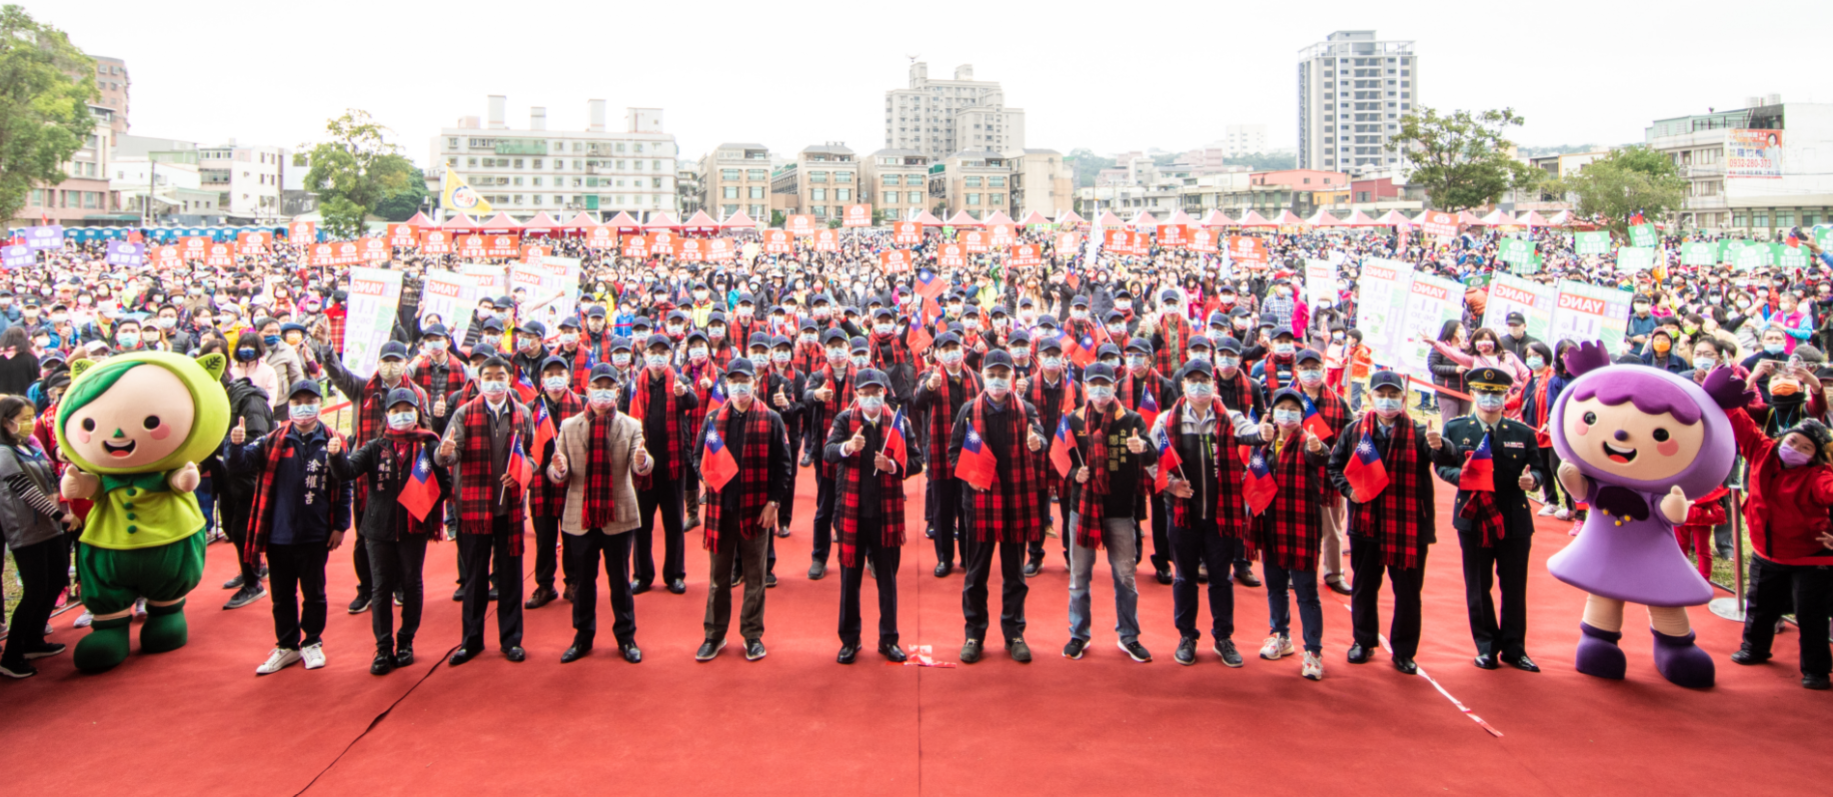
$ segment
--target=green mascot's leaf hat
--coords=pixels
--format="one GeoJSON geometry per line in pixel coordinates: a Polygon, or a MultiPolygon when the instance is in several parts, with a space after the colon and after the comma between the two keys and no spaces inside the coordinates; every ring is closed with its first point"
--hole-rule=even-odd
{"type": "MultiPolygon", "coordinates": [[[[228,430],[230,409],[226,393],[220,381],[227,364],[226,358],[218,352],[196,359],[168,352],[140,352],[112,356],[99,363],[78,362],[72,370],[73,378],[58,405],[55,431],[59,448],[65,459],[92,473],[115,475],[173,470],[189,462],[201,462],[220,447],[228,430]],[[173,451],[155,463],[116,467],[84,457],[74,449],[66,438],[66,426],[72,414],[108,393],[125,374],[139,367],[159,367],[173,374],[189,393],[188,397],[195,410],[194,420],[184,441],[173,451]]],[[[174,396],[147,397],[149,401],[170,401],[174,396]]]]}

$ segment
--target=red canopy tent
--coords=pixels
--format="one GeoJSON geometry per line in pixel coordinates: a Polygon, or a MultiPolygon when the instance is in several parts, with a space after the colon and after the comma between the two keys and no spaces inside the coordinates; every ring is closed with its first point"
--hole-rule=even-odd
{"type": "Polygon", "coordinates": [[[505,234],[510,233],[518,233],[523,229],[523,225],[517,222],[505,212],[499,211],[488,220],[477,224],[480,230],[487,233],[505,234]]]}
{"type": "Polygon", "coordinates": [[[1315,227],[1342,227],[1347,225],[1343,222],[1324,210],[1320,209],[1311,217],[1303,221],[1303,224],[1315,227]]]}
{"type": "Polygon", "coordinates": [[[1503,227],[1521,226],[1519,222],[1511,215],[1499,209],[1497,209],[1482,217],[1475,223],[1480,226],[1503,227]]]}
{"type": "Polygon", "coordinates": [[[943,222],[932,214],[927,210],[921,210],[911,221],[918,223],[926,227],[945,226],[943,222]]]}
{"type": "Polygon", "coordinates": [[[1126,226],[1126,222],[1110,211],[1103,211],[1096,221],[1096,225],[1105,228],[1118,228],[1126,226]]]}
{"type": "Polygon", "coordinates": [[[686,232],[698,232],[713,233],[719,229],[719,224],[703,210],[698,210],[689,219],[681,224],[681,229],[686,232]]]}
{"type": "Polygon", "coordinates": [[[539,211],[537,215],[524,224],[522,228],[525,235],[552,235],[560,233],[564,228],[544,211],[539,211]]]}
{"type": "Polygon", "coordinates": [[[1343,226],[1350,227],[1366,227],[1381,226],[1379,222],[1369,217],[1361,211],[1358,210],[1353,212],[1350,218],[1342,222],[1343,226]]]}
{"type": "Polygon", "coordinates": [[[433,221],[423,213],[418,212],[404,224],[406,224],[417,229],[435,229],[439,227],[437,223],[433,221]]]}
{"type": "Polygon", "coordinates": [[[1468,210],[1463,210],[1458,213],[1457,222],[1460,226],[1476,226],[1481,224],[1481,220],[1468,210]]]}
{"type": "Polygon", "coordinates": [[[1240,226],[1239,222],[1231,218],[1219,209],[1213,209],[1204,218],[1201,226],[1208,227],[1229,227],[1240,226]]]}
{"type": "Polygon", "coordinates": [[[584,230],[594,227],[599,226],[599,223],[581,210],[576,216],[565,224],[560,226],[561,229],[570,231],[579,230],[584,230]]]}
{"type": "Polygon", "coordinates": [[[657,211],[650,220],[642,225],[643,230],[678,230],[683,226],[677,222],[665,211],[657,211]]]}
{"type": "Polygon", "coordinates": [[[1415,226],[1420,226],[1424,224],[1428,211],[1422,209],[1422,211],[1416,216],[1410,219],[1410,223],[1415,226]]]}
{"type": "Polygon", "coordinates": [[[1080,227],[1088,223],[1075,212],[1066,210],[1057,217],[1056,222],[1059,226],[1072,227],[1080,227]]]}
{"type": "Polygon", "coordinates": [[[1160,223],[1167,226],[1179,226],[1190,227],[1199,226],[1197,221],[1180,209],[1176,211],[1166,220],[1160,223]]]}
{"type": "Polygon", "coordinates": [[[718,224],[721,229],[755,229],[759,226],[757,222],[747,215],[744,210],[740,209],[718,224]]]}
{"type": "Polygon", "coordinates": [[[1402,223],[1417,226],[1420,220],[1415,219],[1410,219],[1397,210],[1391,210],[1375,221],[1378,226],[1399,227],[1402,223]]]}
{"type": "Polygon", "coordinates": [[[1037,226],[1049,224],[1051,222],[1037,211],[1033,210],[1025,216],[1019,224],[1023,226],[1037,226]]]}
{"type": "Polygon", "coordinates": [[[624,211],[619,211],[615,216],[604,222],[604,226],[610,227],[621,233],[628,231],[640,233],[644,226],[624,211]]]}
{"type": "Polygon", "coordinates": [[[1305,224],[1306,222],[1288,209],[1282,209],[1279,215],[1271,221],[1272,223],[1279,226],[1299,226],[1305,224]]]}
{"type": "Polygon", "coordinates": [[[1547,220],[1535,211],[1530,210],[1524,215],[1517,217],[1517,221],[1521,226],[1534,227],[1544,227],[1551,226],[1547,220]]]}
{"type": "Polygon", "coordinates": [[[1004,225],[1014,225],[1013,220],[1002,211],[995,210],[980,222],[985,226],[1004,225]]]}
{"type": "Polygon", "coordinates": [[[477,222],[464,213],[460,213],[456,216],[447,220],[438,227],[440,229],[456,233],[468,233],[478,231],[480,227],[477,222]]]}
{"type": "Polygon", "coordinates": [[[1155,229],[1159,223],[1151,214],[1141,210],[1127,225],[1137,230],[1148,230],[1155,229]]]}
{"type": "Polygon", "coordinates": [[[959,211],[946,222],[946,226],[957,227],[977,227],[982,225],[982,222],[976,220],[964,210],[959,211]]]}
{"type": "Polygon", "coordinates": [[[1251,210],[1240,220],[1240,226],[1244,228],[1249,228],[1258,227],[1262,228],[1279,226],[1274,222],[1270,221],[1256,212],[1251,210]]]}

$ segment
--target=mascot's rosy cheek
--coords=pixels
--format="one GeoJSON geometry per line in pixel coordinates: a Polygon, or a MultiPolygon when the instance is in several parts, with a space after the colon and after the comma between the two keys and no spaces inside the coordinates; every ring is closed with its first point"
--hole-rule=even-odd
{"type": "Polygon", "coordinates": [[[68,436],[80,445],[87,445],[91,440],[91,433],[79,429],[75,429],[67,432],[68,436]]]}

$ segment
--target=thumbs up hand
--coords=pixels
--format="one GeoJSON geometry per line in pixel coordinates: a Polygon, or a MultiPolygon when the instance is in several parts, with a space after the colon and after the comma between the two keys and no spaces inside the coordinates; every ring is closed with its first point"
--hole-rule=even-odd
{"type": "Polygon", "coordinates": [[[710,378],[706,377],[702,377],[698,383],[699,388],[703,390],[709,390],[712,386],[712,382],[710,378]]]}
{"type": "Polygon", "coordinates": [[[1037,452],[1041,450],[1044,443],[1044,439],[1035,428],[1030,428],[1028,432],[1027,444],[1028,448],[1031,452],[1037,452]]]}
{"type": "Polygon", "coordinates": [[[433,410],[435,416],[441,418],[445,417],[448,409],[445,396],[441,394],[435,402],[433,410]]]}
{"type": "Polygon", "coordinates": [[[1306,444],[1309,451],[1313,453],[1323,453],[1325,447],[1322,440],[1313,432],[1306,430],[1306,444]]]}
{"type": "Polygon", "coordinates": [[[678,397],[686,394],[687,390],[686,384],[681,380],[675,380],[674,395],[678,397]]]}
{"type": "Polygon", "coordinates": [[[1015,383],[1015,390],[1021,395],[1028,393],[1029,381],[1028,377],[1019,377],[1015,383]]]}
{"type": "Polygon", "coordinates": [[[936,391],[941,389],[943,382],[943,378],[939,369],[932,373],[928,380],[927,386],[930,391],[936,391]]]}
{"type": "Polygon", "coordinates": [[[1669,493],[1661,499],[1660,506],[1661,512],[1670,523],[1677,525],[1685,522],[1689,511],[1694,502],[1687,499],[1683,490],[1678,484],[1671,488],[1669,493]]]}
{"type": "Polygon", "coordinates": [[[438,456],[445,458],[449,458],[455,453],[456,449],[455,439],[446,436],[442,441],[438,450],[438,456]]]}
{"type": "Polygon", "coordinates": [[[1442,434],[1437,429],[1429,429],[1427,432],[1427,440],[1429,447],[1433,450],[1438,450],[1442,447],[1443,441],[1442,434]]]}
{"type": "Polygon", "coordinates": [[[336,434],[331,434],[326,443],[326,450],[329,455],[337,455],[342,453],[344,449],[343,442],[341,436],[336,434]]]}
{"type": "Polygon", "coordinates": [[[863,450],[866,446],[866,440],[862,428],[847,442],[845,454],[850,455],[855,454],[863,450]]]}
{"type": "Polygon", "coordinates": [[[239,418],[236,425],[230,432],[230,442],[235,445],[241,445],[245,443],[246,439],[246,429],[245,431],[246,418],[239,418]]]}
{"type": "Polygon", "coordinates": [[[786,393],[786,383],[780,384],[774,398],[774,404],[779,409],[785,409],[791,404],[786,393]]]}
{"type": "Polygon", "coordinates": [[[1259,432],[1263,442],[1271,442],[1277,437],[1277,428],[1269,421],[1263,420],[1259,427],[1259,432]]]}
{"type": "Polygon", "coordinates": [[[1135,454],[1142,454],[1146,449],[1146,443],[1139,435],[1136,429],[1131,432],[1125,443],[1129,452],[1135,454]]]}

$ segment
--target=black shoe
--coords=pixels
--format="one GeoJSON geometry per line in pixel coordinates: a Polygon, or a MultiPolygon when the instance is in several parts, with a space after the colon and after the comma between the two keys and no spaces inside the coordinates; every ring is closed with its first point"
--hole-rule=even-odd
{"type": "Polygon", "coordinates": [[[1540,672],[1540,668],[1524,653],[1512,657],[1505,655],[1499,658],[1500,661],[1517,669],[1532,673],[1536,673],[1540,672]]]}
{"type": "Polygon", "coordinates": [[[781,525],[775,532],[775,536],[778,538],[786,538],[790,536],[791,532],[787,525],[781,525]]]}
{"type": "Polygon", "coordinates": [[[1344,579],[1339,575],[1333,577],[1327,576],[1325,579],[1325,585],[1332,591],[1341,595],[1351,595],[1352,591],[1351,587],[1344,583],[1344,579]]]}
{"type": "Polygon", "coordinates": [[[1181,665],[1193,665],[1196,661],[1196,639],[1191,637],[1183,637],[1174,653],[1174,660],[1181,665]]]}
{"type": "Polygon", "coordinates": [[[496,602],[499,598],[498,589],[492,586],[487,593],[487,601],[492,602],[496,602]]]}
{"type": "Polygon", "coordinates": [[[620,653],[627,662],[635,664],[642,662],[642,652],[634,642],[628,643],[619,643],[619,649],[620,653]]]}
{"type": "Polygon", "coordinates": [[[700,527],[700,522],[699,513],[695,511],[687,520],[684,524],[683,531],[690,531],[700,527]]]}
{"type": "Polygon", "coordinates": [[[648,582],[632,581],[630,588],[633,595],[639,595],[647,592],[651,590],[651,584],[648,582]]]}
{"type": "Polygon", "coordinates": [[[393,592],[392,601],[395,607],[400,607],[404,605],[404,590],[398,589],[393,592]]]}
{"type": "Polygon", "coordinates": [[[826,570],[826,562],[817,560],[812,562],[808,570],[807,575],[810,580],[819,580],[824,577],[826,570]]]}
{"type": "Polygon", "coordinates": [[[722,639],[716,640],[708,639],[703,642],[695,654],[696,661],[703,662],[712,660],[726,645],[726,640],[722,639]]]}
{"type": "Polygon", "coordinates": [[[512,646],[504,650],[505,657],[512,662],[523,662],[526,658],[525,650],[519,646],[512,646]]]}
{"type": "Polygon", "coordinates": [[[866,580],[876,581],[876,569],[874,560],[870,558],[866,558],[865,573],[866,580]]]}
{"type": "Polygon", "coordinates": [[[463,589],[462,586],[454,591],[452,599],[455,602],[461,602],[463,599],[463,589]]]}
{"type": "Polygon", "coordinates": [[[971,664],[977,662],[981,657],[983,650],[983,644],[981,640],[970,639],[965,642],[961,650],[960,657],[961,664],[971,664]]]}
{"type": "Polygon", "coordinates": [[[1252,570],[1251,564],[1235,564],[1234,571],[1234,581],[1243,586],[1253,588],[1262,586],[1261,580],[1255,576],[1252,570]]]}
{"type": "Polygon", "coordinates": [[[557,592],[551,587],[538,587],[530,597],[525,601],[524,608],[529,610],[541,608],[559,597],[557,592]]]}
{"type": "Polygon", "coordinates": [[[760,638],[746,641],[745,646],[745,657],[747,661],[756,661],[765,657],[768,654],[760,638]]]}
{"type": "Polygon", "coordinates": [[[267,579],[269,576],[269,569],[266,564],[262,564],[258,569],[257,574],[257,578],[263,580],[267,579]]]}
{"type": "Polygon", "coordinates": [[[570,663],[584,657],[591,649],[590,645],[583,645],[579,643],[575,643],[564,652],[560,660],[562,664],[570,663]]]}
{"type": "Polygon", "coordinates": [[[35,676],[39,672],[32,666],[24,662],[0,662],[0,674],[15,679],[23,679],[35,676]]]}
{"type": "Polygon", "coordinates": [[[347,608],[348,614],[357,614],[365,612],[370,609],[372,599],[370,595],[359,593],[350,603],[347,608]]]}
{"type": "Polygon", "coordinates": [[[1136,662],[1146,663],[1151,661],[1152,657],[1149,651],[1140,644],[1137,640],[1129,641],[1122,640],[1118,642],[1118,647],[1125,652],[1136,662]]]}
{"type": "Polygon", "coordinates": [[[1196,580],[1198,584],[1207,584],[1209,580],[1207,565],[1200,562],[1197,569],[1196,580]]]}
{"type": "Polygon", "coordinates": [[[812,464],[812,457],[810,453],[804,450],[799,461],[799,467],[804,468],[809,468],[812,464]]]}
{"type": "Polygon", "coordinates": [[[858,648],[856,645],[843,643],[837,655],[836,663],[843,664],[853,664],[857,658],[858,648]]]}
{"type": "Polygon", "coordinates": [[[1478,668],[1488,670],[1494,670],[1499,668],[1496,656],[1490,653],[1480,653],[1474,657],[1474,663],[1478,668]]]}
{"type": "Polygon", "coordinates": [[[1771,658],[1770,654],[1758,654],[1753,652],[1747,647],[1742,647],[1729,656],[1732,662],[1742,665],[1755,665],[1765,663],[1771,658]]]}
{"type": "Polygon", "coordinates": [[[391,655],[386,652],[378,652],[372,662],[370,669],[371,674],[376,675],[385,675],[392,671],[395,666],[391,655]]]}
{"type": "Polygon", "coordinates": [[[1215,642],[1212,647],[1219,657],[1223,665],[1232,668],[1241,668],[1245,662],[1231,639],[1220,639],[1215,642]]]}
{"type": "Polygon", "coordinates": [[[935,538],[935,530],[933,526],[926,527],[924,534],[925,538],[932,540],[935,538]]]}
{"type": "Polygon", "coordinates": [[[934,575],[939,578],[946,577],[952,573],[953,567],[951,562],[939,562],[934,569],[934,575]]]}
{"type": "Polygon", "coordinates": [[[34,649],[23,654],[23,659],[28,660],[33,660],[57,655],[63,653],[67,648],[65,644],[61,643],[51,643],[47,642],[34,649]]]}
{"type": "Polygon", "coordinates": [[[669,582],[667,586],[667,591],[677,595],[684,594],[686,590],[684,579],[678,578],[669,582]]]}
{"type": "Polygon", "coordinates": [[[403,668],[413,665],[415,658],[411,645],[397,645],[394,657],[394,665],[398,668],[403,668]]]}
{"type": "Polygon", "coordinates": [[[1348,662],[1352,664],[1362,664],[1367,663],[1370,659],[1370,651],[1359,643],[1355,643],[1348,649],[1347,658],[1348,662]]]}
{"type": "Polygon", "coordinates": [[[1160,585],[1169,585],[1173,583],[1173,576],[1169,565],[1155,565],[1155,578],[1160,585]]]}
{"type": "Polygon", "coordinates": [[[894,643],[881,643],[879,646],[879,652],[888,660],[895,663],[902,663],[907,661],[907,656],[898,644],[894,643]]]}
{"type": "Polygon", "coordinates": [[[1393,667],[1400,672],[1407,675],[1413,675],[1417,674],[1417,664],[1410,658],[1403,658],[1397,657],[1393,659],[1393,667]]]}
{"type": "Polygon", "coordinates": [[[1030,578],[1035,577],[1041,573],[1042,563],[1041,557],[1028,560],[1023,567],[1023,573],[1026,578],[1030,578]]]}
{"type": "Polygon", "coordinates": [[[767,572],[765,578],[764,584],[766,588],[774,588],[778,585],[778,580],[776,576],[773,572],[767,572]]]}
{"type": "Polygon", "coordinates": [[[240,589],[244,584],[244,577],[240,573],[223,583],[222,588],[226,590],[231,590],[240,589]]]}
{"type": "Polygon", "coordinates": [[[1062,653],[1063,657],[1074,660],[1078,660],[1082,658],[1086,649],[1087,641],[1073,637],[1065,646],[1062,653]]]}
{"type": "Polygon", "coordinates": [[[1828,675],[1810,675],[1808,676],[1803,676],[1801,683],[1804,688],[1814,690],[1827,690],[1833,687],[1830,683],[1828,675]]]}
{"type": "Polygon", "coordinates": [[[1006,648],[1014,661],[1021,663],[1028,663],[1033,659],[1028,646],[1021,637],[1014,637],[1006,641],[1006,648]]]}
{"type": "Polygon", "coordinates": [[[473,651],[461,648],[451,655],[448,664],[454,667],[461,665],[475,658],[482,650],[473,651]]]}
{"type": "Polygon", "coordinates": [[[226,610],[241,608],[267,595],[267,591],[258,583],[252,586],[245,585],[239,589],[223,607],[226,610]]]}

